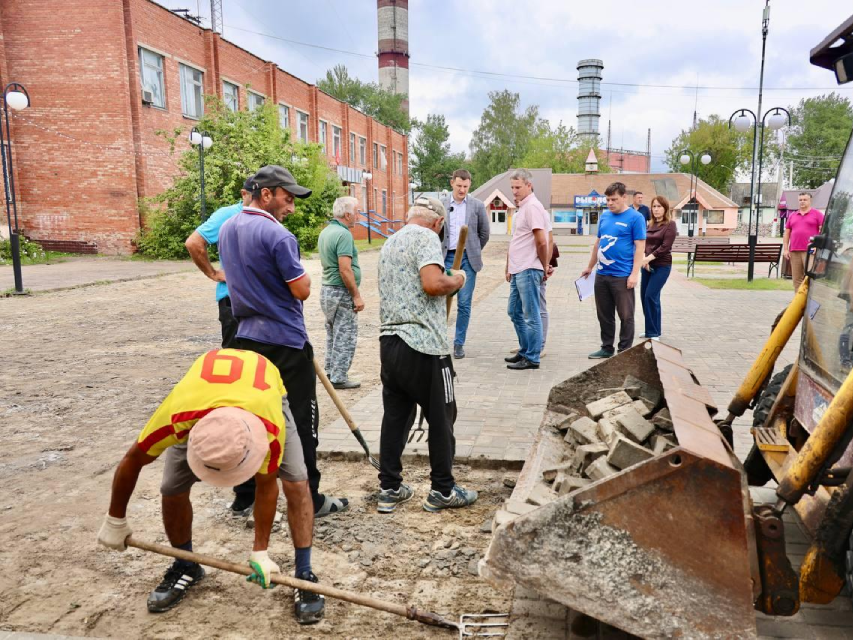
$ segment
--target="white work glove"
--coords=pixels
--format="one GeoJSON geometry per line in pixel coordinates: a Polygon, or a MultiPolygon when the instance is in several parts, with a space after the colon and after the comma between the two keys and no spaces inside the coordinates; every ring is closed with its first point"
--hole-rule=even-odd
{"type": "Polygon", "coordinates": [[[280,573],[280,567],[273,561],[269,557],[268,553],[265,549],[264,551],[254,551],[249,558],[249,564],[253,571],[251,575],[247,577],[247,581],[256,583],[265,589],[275,588],[275,584],[271,582],[271,573],[280,573]]]}
{"type": "Polygon", "coordinates": [[[107,514],[98,535],[98,542],[109,548],[125,552],[126,548],[125,540],[133,533],[128,525],[126,518],[119,518],[113,517],[107,514]]]}
{"type": "Polygon", "coordinates": [[[464,287],[467,281],[467,274],[464,270],[460,269],[459,270],[453,269],[449,269],[448,272],[451,276],[462,275],[463,279],[462,285],[460,289],[464,287]]]}

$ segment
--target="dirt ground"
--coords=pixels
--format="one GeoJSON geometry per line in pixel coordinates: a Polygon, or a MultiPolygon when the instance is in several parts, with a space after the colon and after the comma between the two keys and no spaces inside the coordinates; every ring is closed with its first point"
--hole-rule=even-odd
{"type": "MultiPolygon", "coordinates": [[[[299,627],[293,619],[291,591],[282,587],[265,592],[234,575],[213,569],[176,609],[161,615],[148,614],[144,601],[167,567],[169,560],[132,549],[121,555],[97,545],[95,537],[107,507],[113,469],[155,408],[199,354],[218,345],[219,333],[212,283],[197,272],[0,300],[4,347],[0,380],[0,415],[4,440],[0,458],[0,563],[0,629],[101,637],[201,638],[276,637],[396,638],[453,637],[453,632],[434,630],[364,608],[329,599],[324,622],[310,628],[299,627]]],[[[429,515],[419,505],[429,487],[427,466],[414,464],[405,472],[417,491],[416,499],[389,517],[375,513],[376,472],[366,463],[322,460],[322,490],[351,498],[350,512],[316,522],[313,567],[324,583],[401,603],[411,603],[453,617],[465,612],[508,611],[510,594],[495,591],[473,573],[491,535],[480,529],[510,492],[502,480],[514,473],[459,466],[459,481],[480,490],[481,499],[472,509],[429,515]]],[[[193,491],[196,551],[244,563],[251,549],[252,530],[227,515],[230,491],[199,485],[193,491]]],[[[360,390],[344,392],[345,403],[353,403],[379,383],[378,306],[375,278],[378,252],[362,254],[366,308],[360,317],[360,339],[351,375],[364,383],[360,390]]],[[[159,490],[161,463],[145,468],[127,513],[136,537],[166,544],[160,519],[159,490]]],[[[325,336],[319,305],[319,262],[306,263],[315,284],[306,312],[309,333],[322,360],[325,336]]],[[[478,300],[500,284],[505,246],[496,241],[486,249],[487,266],[477,284],[478,300]]],[[[274,536],[270,550],[285,571],[292,574],[293,554],[286,527],[274,536]]],[[[318,384],[322,427],[337,418],[334,407],[318,384]]]]}

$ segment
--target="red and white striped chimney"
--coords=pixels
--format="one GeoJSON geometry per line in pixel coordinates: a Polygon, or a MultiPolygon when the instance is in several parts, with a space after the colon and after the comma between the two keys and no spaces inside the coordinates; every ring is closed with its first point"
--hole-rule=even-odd
{"type": "Polygon", "coordinates": [[[408,35],[408,0],[377,0],[378,10],[378,55],[379,81],[380,87],[391,92],[408,96],[403,102],[403,106],[408,116],[409,108],[409,58],[408,35]]]}

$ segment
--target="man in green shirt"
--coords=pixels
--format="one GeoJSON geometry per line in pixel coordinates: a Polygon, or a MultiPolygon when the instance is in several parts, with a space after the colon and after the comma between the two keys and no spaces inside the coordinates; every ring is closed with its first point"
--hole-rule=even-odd
{"type": "Polygon", "coordinates": [[[323,270],[321,293],[321,307],[326,319],[325,323],[327,335],[325,357],[325,372],[336,389],[354,389],[360,387],[360,382],[348,379],[348,375],[357,343],[357,313],[365,308],[358,288],[361,280],[361,271],[358,261],[358,254],[351,231],[356,221],[358,202],[355,197],[343,197],[336,200],[333,207],[333,220],[319,235],[318,248],[323,270]]]}

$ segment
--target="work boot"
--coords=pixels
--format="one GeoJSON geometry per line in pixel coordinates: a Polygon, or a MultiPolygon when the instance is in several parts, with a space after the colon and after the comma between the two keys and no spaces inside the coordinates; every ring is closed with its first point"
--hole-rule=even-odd
{"type": "Polygon", "coordinates": [[[465,353],[463,345],[459,344],[455,344],[453,354],[454,359],[461,359],[465,357],[465,353]]]}
{"type": "MultiPolygon", "coordinates": [[[[325,599],[324,596],[310,591],[299,589],[294,589],[294,610],[296,619],[299,624],[304,625],[313,624],[321,621],[324,616],[325,599]]],[[[315,583],[319,583],[319,578],[311,571],[297,575],[297,579],[315,583]]]]}
{"type": "Polygon", "coordinates": [[[424,510],[431,512],[437,512],[444,509],[451,508],[458,508],[470,506],[477,500],[478,496],[477,492],[473,490],[467,490],[455,484],[453,488],[447,496],[436,490],[431,490],[423,505],[424,510]]]}
{"type": "Polygon", "coordinates": [[[510,363],[517,363],[524,359],[523,356],[522,356],[517,353],[515,355],[507,357],[504,358],[505,362],[510,363]]]}
{"type": "Polygon", "coordinates": [[[343,390],[356,389],[361,387],[361,383],[357,381],[349,379],[339,382],[333,382],[332,385],[335,389],[343,390]]]}
{"type": "Polygon", "coordinates": [[[205,575],[203,568],[198,563],[190,563],[176,559],[165,574],[163,580],[149,595],[147,602],[148,611],[154,613],[165,612],[177,605],[185,595],[188,589],[201,580],[205,575]]]}
{"type": "Polygon", "coordinates": [[[236,494],[233,502],[230,507],[231,514],[233,518],[247,517],[252,514],[254,501],[254,494],[236,494]]]}
{"type": "Polygon", "coordinates": [[[611,357],[614,355],[612,351],[607,351],[603,349],[599,349],[599,350],[588,355],[588,359],[606,359],[611,357]]]}
{"type": "Polygon", "coordinates": [[[398,489],[381,489],[378,496],[377,512],[382,513],[392,513],[398,505],[408,501],[413,497],[414,493],[413,489],[404,483],[401,483],[398,489]]]}

